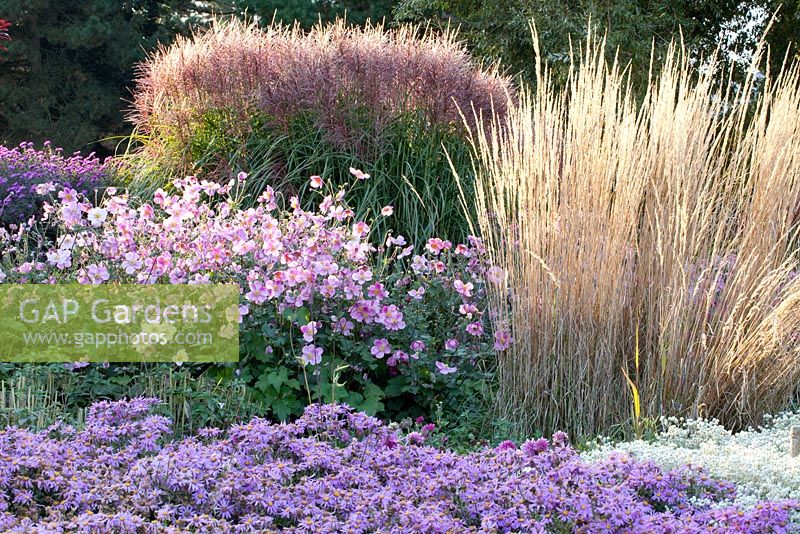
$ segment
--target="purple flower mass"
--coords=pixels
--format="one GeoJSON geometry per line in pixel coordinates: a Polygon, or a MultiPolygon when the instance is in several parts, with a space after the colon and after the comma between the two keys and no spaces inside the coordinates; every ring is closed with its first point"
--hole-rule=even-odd
{"type": "Polygon", "coordinates": [[[800,504],[794,501],[765,502],[748,511],[723,505],[735,492],[730,484],[712,480],[702,471],[690,467],[665,472],[651,463],[618,456],[596,464],[585,463],[562,437],[551,446],[542,440],[516,447],[504,446],[463,455],[423,445],[425,440],[413,433],[403,439],[374,418],[340,405],[311,405],[295,423],[274,424],[258,418],[224,431],[210,429],[178,442],[168,441],[170,421],[151,412],[157,400],[139,398],[128,401],[97,403],[90,408],[82,431],[60,423],[37,433],[13,427],[0,431],[0,531],[13,532],[47,531],[136,532],[194,531],[203,532],[684,532],[787,532],[789,516],[800,504]]]}
{"type": "Polygon", "coordinates": [[[22,222],[37,214],[41,208],[43,201],[47,199],[46,184],[72,189],[92,199],[94,191],[108,181],[110,170],[107,164],[100,161],[93,153],[85,157],[77,153],[65,158],[61,149],[52,149],[49,142],[45,142],[43,150],[35,150],[33,143],[27,142],[13,148],[0,146],[0,221],[7,224],[22,222]]]}

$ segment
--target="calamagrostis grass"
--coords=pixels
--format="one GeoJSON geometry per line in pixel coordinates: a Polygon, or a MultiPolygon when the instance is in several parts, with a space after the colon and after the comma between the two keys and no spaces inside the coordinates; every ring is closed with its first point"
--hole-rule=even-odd
{"type": "Polygon", "coordinates": [[[641,418],[665,415],[709,415],[737,427],[757,422],[763,413],[780,409],[791,399],[800,378],[800,277],[798,273],[797,233],[800,214],[800,81],[798,64],[767,80],[747,79],[743,84],[715,77],[716,58],[698,72],[680,49],[673,49],[658,77],[653,77],[643,103],[637,106],[618,63],[606,61],[602,41],[590,37],[563,90],[555,90],[545,67],[537,64],[537,87],[522,93],[505,118],[497,118],[472,134],[479,225],[493,260],[506,270],[506,278],[492,294],[497,321],[510,323],[516,342],[499,357],[499,412],[517,422],[523,431],[566,429],[580,437],[608,431],[631,417],[634,389],[641,400],[641,418]]]}

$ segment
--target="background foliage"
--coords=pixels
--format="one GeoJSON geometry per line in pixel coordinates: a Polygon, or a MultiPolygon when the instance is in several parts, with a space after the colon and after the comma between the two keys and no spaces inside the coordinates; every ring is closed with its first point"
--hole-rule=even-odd
{"type": "Polygon", "coordinates": [[[175,422],[174,428],[177,435],[189,434],[207,426],[223,426],[246,420],[263,411],[263,406],[249,394],[243,383],[237,380],[222,381],[211,376],[206,365],[189,365],[179,368],[171,364],[130,364],[118,365],[96,364],[18,364],[0,363],[0,426],[19,425],[36,428],[44,428],[60,420],[72,424],[84,423],[87,408],[94,402],[141,396],[151,396],[162,400],[161,411],[175,422]]]}
{"type": "Polygon", "coordinates": [[[704,0],[700,1],[626,0],[607,2],[592,0],[549,1],[527,0],[512,0],[505,2],[482,2],[471,0],[401,0],[395,9],[395,20],[400,21],[430,21],[439,27],[458,26],[473,52],[481,58],[500,61],[526,82],[535,82],[533,42],[528,31],[530,20],[535,20],[544,59],[557,81],[563,81],[569,68],[570,35],[575,49],[585,40],[588,20],[602,33],[607,32],[608,54],[613,55],[617,49],[623,64],[630,62],[633,85],[641,87],[647,80],[652,45],[655,46],[655,65],[661,64],[670,41],[682,38],[688,50],[697,55],[709,55],[721,40],[728,49],[751,48],[765,27],[770,14],[782,7],[767,40],[773,49],[772,67],[779,66],[791,41],[797,44],[799,36],[800,2],[773,0],[704,0]]]}
{"type": "Polygon", "coordinates": [[[335,146],[325,138],[325,133],[307,113],[290,119],[282,132],[270,127],[261,115],[252,117],[252,130],[243,138],[232,134],[228,124],[235,119],[228,114],[212,111],[201,117],[186,143],[172,140],[165,153],[172,152],[172,157],[163,158],[158,169],[151,168],[152,160],[138,155],[128,158],[131,189],[145,196],[163,183],[168,175],[191,174],[225,180],[240,168],[249,175],[242,207],[250,207],[267,185],[287,194],[299,194],[302,205],[311,208],[318,199],[306,194],[309,176],[320,175],[326,183],[338,187],[352,180],[349,168],[358,168],[373,178],[359,182],[352,192],[357,217],[373,216],[385,205],[395,206],[394,216],[377,220],[372,224],[375,235],[384,236],[388,230],[417,244],[434,235],[460,242],[467,238],[469,228],[460,202],[457,184],[451,174],[451,162],[465,178],[471,174],[471,161],[467,141],[452,128],[430,126],[414,114],[401,115],[387,125],[378,136],[363,136],[360,152],[335,146]],[[181,159],[169,165],[163,163],[171,159],[181,159]]]}
{"type": "Polygon", "coordinates": [[[98,144],[99,140],[126,132],[123,99],[128,98],[136,64],[159,42],[169,42],[177,33],[188,33],[190,28],[202,23],[214,6],[187,0],[134,0],[123,2],[112,0],[82,0],[71,2],[52,2],[45,0],[0,0],[0,14],[12,23],[12,38],[0,69],[0,144],[16,145],[23,141],[33,141],[38,145],[49,139],[69,152],[79,149],[91,149],[108,154],[115,143],[98,144]]]}
{"type": "Polygon", "coordinates": [[[45,0],[0,0],[0,17],[10,21],[13,39],[0,61],[0,144],[11,145],[30,140],[39,144],[49,139],[69,152],[78,149],[95,150],[102,156],[112,153],[115,143],[98,140],[131,132],[124,120],[125,101],[130,97],[135,64],[159,43],[169,44],[177,34],[189,34],[190,28],[207,23],[212,14],[256,17],[263,26],[274,19],[308,28],[320,19],[326,22],[346,13],[349,23],[360,25],[367,21],[421,21],[436,26],[457,25],[472,52],[483,59],[501,59],[511,72],[531,81],[533,50],[528,28],[530,16],[536,18],[546,59],[561,77],[566,70],[570,34],[577,43],[585,36],[587,15],[609,32],[609,45],[620,48],[620,57],[632,62],[634,78],[646,79],[653,35],[659,54],[680,29],[690,50],[709,51],[718,40],[723,27],[749,28],[736,34],[740,46],[764,29],[764,15],[781,8],[768,40],[773,49],[772,65],[779,65],[790,43],[800,42],[800,2],[796,0],[714,0],[670,2],[665,0],[627,0],[612,2],[574,0],[567,2],[519,0],[504,2],[479,2],[472,0],[380,0],[376,2],[361,0],[133,0],[122,2],[111,0],[77,0],[69,2],[49,2],[45,0]],[[754,16],[761,18],[748,26],[754,16]]]}
{"type": "Polygon", "coordinates": [[[309,27],[321,17],[324,22],[346,13],[352,23],[363,24],[368,18],[377,21],[391,15],[391,3],[386,0],[378,2],[355,1],[335,2],[248,0],[231,1],[201,0],[78,0],[67,2],[52,2],[45,0],[0,0],[0,15],[12,23],[13,40],[7,46],[0,71],[0,144],[16,145],[23,141],[32,141],[39,144],[49,139],[69,152],[80,149],[93,150],[104,156],[113,153],[116,142],[100,140],[130,133],[131,127],[124,120],[126,101],[130,97],[136,65],[160,43],[168,44],[178,35],[189,35],[194,28],[205,26],[214,15],[258,16],[267,25],[273,17],[290,23],[297,19],[303,27],[309,27]]]}
{"type": "Polygon", "coordinates": [[[375,23],[383,21],[392,22],[392,10],[397,0],[323,0],[319,1],[303,0],[238,0],[237,6],[241,12],[251,16],[258,16],[263,24],[268,24],[273,18],[277,21],[289,24],[297,23],[304,28],[308,29],[319,21],[326,22],[331,22],[341,17],[346,17],[351,24],[361,25],[368,21],[375,23]]]}

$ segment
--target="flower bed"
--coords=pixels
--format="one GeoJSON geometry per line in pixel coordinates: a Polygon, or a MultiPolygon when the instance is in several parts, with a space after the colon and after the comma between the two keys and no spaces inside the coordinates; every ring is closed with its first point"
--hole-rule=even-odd
{"type": "Polygon", "coordinates": [[[715,421],[666,419],[665,429],[650,441],[641,440],[619,443],[604,443],[583,455],[587,461],[605,460],[611,455],[627,454],[631,457],[651,461],[665,469],[670,469],[680,465],[691,464],[704,468],[713,476],[734,482],[738,486],[736,505],[751,507],[765,499],[800,499],[800,457],[792,458],[789,453],[789,431],[792,426],[800,426],[800,413],[785,413],[773,418],[767,417],[768,425],[762,428],[752,429],[734,434],[715,421]]]}
{"type": "Polygon", "coordinates": [[[44,198],[41,194],[52,190],[56,186],[73,188],[78,192],[92,199],[94,191],[108,182],[111,171],[107,165],[91,154],[85,157],[77,153],[67,157],[63,156],[61,149],[53,149],[47,141],[43,150],[35,150],[33,143],[23,143],[17,147],[11,148],[0,146],[0,220],[5,224],[18,224],[39,213],[44,198]]]}
{"type": "MultiPolygon", "coordinates": [[[[330,189],[316,175],[309,184],[321,197],[317,211],[302,210],[297,196],[290,198],[284,212],[280,195],[268,186],[253,209],[239,209],[246,174],[242,173],[227,186],[191,178],[177,180],[169,191],[159,189],[147,204],[111,187],[97,207],[70,188],[57,189],[42,221],[13,233],[2,233],[0,281],[19,283],[101,283],[181,284],[238,283],[241,289],[241,366],[237,371],[280,420],[300,413],[310,397],[345,402],[356,408],[393,417],[430,416],[439,402],[457,406],[474,400],[489,375],[488,364],[494,350],[507,348],[512,339],[506,331],[492,332],[483,301],[487,284],[502,275],[486,264],[480,239],[459,245],[432,237],[419,252],[401,236],[386,235],[373,241],[369,223],[358,219],[345,203],[343,191],[330,189]]],[[[354,180],[362,181],[370,177],[357,169],[351,169],[354,180]]],[[[379,217],[391,217],[394,208],[386,206],[379,217]]]]}
{"type": "Polygon", "coordinates": [[[341,405],[312,405],[295,423],[275,425],[259,418],[227,430],[209,429],[192,438],[161,444],[169,429],[169,420],[150,413],[155,400],[141,398],[114,403],[102,402],[90,408],[84,430],[57,425],[39,433],[11,427],[0,432],[0,530],[27,533],[34,528],[131,532],[172,530],[259,532],[282,530],[305,532],[574,532],[783,532],[797,501],[765,502],[749,510],[713,505],[734,495],[733,485],[712,480],[702,470],[687,468],[665,471],[651,463],[615,457],[593,464],[584,462],[558,433],[551,444],[544,440],[528,441],[517,448],[510,442],[464,456],[424,445],[423,434],[400,435],[375,419],[341,405]]]}

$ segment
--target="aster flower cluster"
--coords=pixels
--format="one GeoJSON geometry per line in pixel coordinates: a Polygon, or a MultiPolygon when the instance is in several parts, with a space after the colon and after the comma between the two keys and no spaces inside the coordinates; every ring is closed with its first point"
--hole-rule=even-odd
{"type": "Polygon", "coordinates": [[[149,412],[156,401],[139,398],[93,405],[82,430],[59,424],[37,433],[14,427],[0,431],[0,529],[6,532],[54,531],[175,532],[376,532],[787,532],[790,513],[798,507],[798,501],[764,502],[747,511],[722,504],[736,493],[732,485],[714,480],[695,467],[667,470],[618,455],[594,464],[583,461],[562,434],[517,445],[507,441],[497,447],[463,455],[425,445],[423,435],[400,435],[374,418],[341,405],[312,405],[292,424],[273,424],[258,418],[226,430],[209,429],[181,441],[167,442],[168,421],[149,412]]]}
{"type": "Polygon", "coordinates": [[[0,221],[6,224],[13,224],[28,220],[32,216],[39,214],[43,199],[42,193],[54,190],[56,186],[69,187],[91,198],[95,190],[107,182],[111,173],[109,166],[98,159],[93,153],[85,157],[77,153],[67,157],[62,154],[62,148],[52,148],[49,142],[45,142],[43,150],[37,150],[32,143],[28,142],[13,148],[0,146],[0,221]]]}
{"type": "MultiPolygon", "coordinates": [[[[243,173],[226,185],[188,178],[175,181],[171,192],[159,188],[149,203],[136,204],[128,195],[109,187],[101,204],[95,206],[70,186],[52,192],[53,204],[47,204],[42,222],[58,229],[56,239],[40,238],[39,249],[29,250],[34,224],[2,236],[5,267],[0,278],[23,283],[143,283],[200,284],[235,281],[241,287],[243,378],[254,382],[281,419],[302,410],[305,389],[375,412],[382,410],[384,397],[414,393],[418,403],[441,401],[442,391],[457,390],[456,381],[482,366],[494,349],[505,349],[512,340],[506,331],[491,333],[483,302],[487,284],[503,275],[485,262],[483,245],[477,237],[459,245],[434,237],[419,252],[402,236],[386,235],[373,246],[368,222],[357,220],[344,201],[345,191],[324,190],[319,177],[312,177],[311,186],[321,199],[316,212],[304,211],[297,197],[289,198],[288,209],[280,209],[283,200],[268,186],[253,209],[238,209],[240,192],[247,176],[243,173]],[[349,387],[329,386],[347,381],[349,387]]],[[[370,178],[365,173],[351,169],[356,181],[370,178]]],[[[388,206],[381,216],[392,216],[388,206]]]]}

